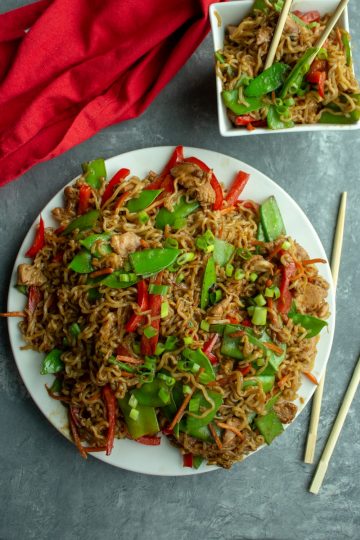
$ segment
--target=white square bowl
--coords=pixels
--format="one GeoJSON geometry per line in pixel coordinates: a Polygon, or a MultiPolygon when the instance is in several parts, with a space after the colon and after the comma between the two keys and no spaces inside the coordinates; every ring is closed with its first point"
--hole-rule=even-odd
{"type": "MultiPolygon", "coordinates": [[[[217,100],[218,117],[220,134],[225,137],[236,136],[244,136],[264,134],[272,134],[295,133],[310,131],[349,130],[360,129],[360,122],[348,125],[328,124],[308,124],[296,125],[292,128],[288,128],[279,130],[272,130],[265,128],[257,128],[253,132],[242,128],[235,128],[227,116],[226,108],[221,98],[222,83],[218,76],[216,78],[217,100]]],[[[224,39],[226,27],[230,24],[235,25],[251,13],[253,4],[253,0],[239,0],[227,2],[217,3],[212,4],[209,9],[211,26],[214,46],[214,52],[222,48],[224,43],[224,39]]],[[[303,12],[314,10],[318,10],[321,15],[334,12],[340,0],[295,0],[292,5],[291,11],[299,10],[303,12]]],[[[346,7],[337,24],[349,32],[348,10],[346,7]]]]}

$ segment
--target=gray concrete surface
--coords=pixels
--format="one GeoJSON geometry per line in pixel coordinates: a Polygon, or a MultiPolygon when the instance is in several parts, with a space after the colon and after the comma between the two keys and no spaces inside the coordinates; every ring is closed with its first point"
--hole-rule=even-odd
{"type": "MultiPolygon", "coordinates": [[[[5,321],[0,321],[0,539],[106,540],[116,538],[156,540],[215,539],[327,540],[360,539],[359,503],[360,499],[360,393],[355,399],[332,460],[323,488],[317,497],[306,491],[315,469],[302,461],[310,408],[269,448],[251,457],[228,472],[222,470],[192,478],[167,478],[144,476],[114,468],[91,458],[85,463],[72,446],[44,418],[27,393],[16,369],[9,344],[5,321]]],[[[98,155],[110,156],[133,149],[155,145],[182,144],[212,149],[242,159],[277,181],[298,202],[314,225],[329,256],[331,248],[340,192],[349,191],[347,222],[338,293],[337,327],[327,377],[316,458],[320,455],[359,353],[359,231],[360,225],[359,152],[360,132],[295,134],[235,139],[221,139],[217,129],[214,78],[212,72],[211,43],[209,37],[142,117],[107,129],[58,158],[34,168],[21,178],[0,190],[0,311],[5,309],[10,272],[21,241],[35,217],[55,192],[78,172],[80,162],[98,155]]],[[[356,65],[360,73],[360,5],[354,1],[349,6],[356,65]]],[[[0,11],[23,5],[23,0],[1,0],[0,11]]]]}

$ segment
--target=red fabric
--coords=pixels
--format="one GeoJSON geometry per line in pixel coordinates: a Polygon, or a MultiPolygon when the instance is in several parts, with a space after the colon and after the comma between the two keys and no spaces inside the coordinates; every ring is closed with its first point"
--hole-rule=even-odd
{"type": "Polygon", "coordinates": [[[208,8],[213,0],[174,0],[167,2],[160,0],[127,0],[123,2],[116,0],[44,0],[0,16],[0,185],[8,182],[35,164],[54,157],[95,134],[98,130],[115,123],[135,117],[143,112],[199,45],[208,32],[208,8]]]}

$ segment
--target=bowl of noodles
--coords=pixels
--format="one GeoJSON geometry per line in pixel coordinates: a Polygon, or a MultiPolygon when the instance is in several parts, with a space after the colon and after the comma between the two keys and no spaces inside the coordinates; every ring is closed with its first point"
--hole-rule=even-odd
{"type": "Polygon", "coordinates": [[[26,236],[15,263],[8,304],[10,340],[19,371],[33,399],[56,428],[73,442],[84,459],[90,454],[106,462],[130,470],[157,475],[184,475],[210,471],[219,466],[227,469],[260,448],[272,443],[304,408],[324,370],[333,338],[335,306],[330,270],[323,247],[309,221],[290,197],[266,176],[238,160],[202,149],[159,147],[135,151],[107,160],[97,159],[83,164],[83,172],[51,200],[26,236]]]}
{"type": "Polygon", "coordinates": [[[315,46],[337,4],[337,0],[294,1],[288,16],[273,64],[269,69],[264,69],[266,58],[283,3],[270,0],[244,0],[210,5],[210,16],[214,45],[219,129],[222,136],[233,136],[306,131],[358,129],[360,116],[360,89],[354,73],[347,9],[343,14],[321,49],[315,46]]]}

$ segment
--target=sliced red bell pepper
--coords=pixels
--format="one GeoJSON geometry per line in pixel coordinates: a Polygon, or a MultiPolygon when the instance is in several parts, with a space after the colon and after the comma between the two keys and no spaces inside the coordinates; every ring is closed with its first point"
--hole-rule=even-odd
{"type": "Polygon", "coordinates": [[[32,245],[28,250],[25,255],[27,257],[34,258],[39,251],[44,247],[45,243],[45,231],[44,222],[41,216],[40,215],[40,220],[35,234],[35,238],[33,243],[32,245]]]}
{"type": "Polygon", "coordinates": [[[250,320],[249,319],[245,319],[239,324],[243,325],[241,326],[252,327],[252,324],[250,320]]]}
{"type": "Polygon", "coordinates": [[[210,362],[214,365],[218,363],[218,360],[215,354],[212,353],[212,350],[218,340],[219,336],[218,334],[214,334],[213,337],[206,342],[203,347],[202,350],[207,357],[209,358],[210,362]]]}
{"type": "Polygon", "coordinates": [[[315,71],[313,72],[308,74],[306,78],[307,81],[313,84],[317,84],[318,91],[319,95],[323,98],[325,95],[325,90],[326,72],[324,71],[315,71]]]}
{"type": "Polygon", "coordinates": [[[79,196],[77,209],[77,213],[81,215],[87,212],[89,206],[89,202],[91,195],[92,191],[90,185],[86,184],[82,184],[79,189],[79,196]]]}
{"type": "Polygon", "coordinates": [[[312,63],[310,67],[310,69],[307,75],[307,77],[313,73],[315,72],[322,71],[327,71],[328,69],[328,64],[327,60],[315,59],[312,63]]]}
{"type": "Polygon", "coordinates": [[[234,180],[225,199],[228,203],[229,206],[233,206],[237,201],[244,188],[250,177],[250,174],[246,173],[243,171],[239,171],[236,175],[234,180]]]}
{"type": "MultiPolygon", "coordinates": [[[[146,311],[148,308],[149,299],[148,295],[147,284],[145,280],[143,280],[137,283],[137,302],[139,306],[141,312],[146,311]]],[[[128,332],[134,332],[138,327],[141,323],[144,316],[133,313],[128,321],[125,326],[125,330],[128,332]]]]}
{"type": "Polygon", "coordinates": [[[161,441],[161,438],[156,436],[143,436],[141,437],[135,440],[135,441],[141,444],[151,446],[156,446],[160,445],[161,441]]]}
{"type": "MultiPolygon", "coordinates": [[[[212,175],[210,181],[211,186],[215,193],[215,201],[212,208],[214,211],[221,209],[223,202],[223,191],[220,184],[217,179],[214,173],[212,171],[212,175]]],[[[202,170],[209,173],[211,169],[203,162],[199,159],[195,157],[190,157],[185,159],[186,163],[187,162],[193,163],[199,166],[202,170]]]]}
{"type": "Polygon", "coordinates": [[[231,316],[232,315],[227,315],[226,318],[230,323],[231,324],[238,324],[239,322],[239,318],[231,316]]]}
{"type": "Polygon", "coordinates": [[[106,445],[106,455],[110,455],[114,444],[115,433],[116,421],[116,414],[117,402],[114,394],[109,384],[103,387],[103,396],[105,403],[106,407],[108,424],[109,424],[108,429],[106,445]]]}
{"type": "Polygon", "coordinates": [[[235,120],[235,124],[239,126],[246,126],[250,123],[252,123],[256,120],[250,115],[239,115],[241,116],[236,116],[235,120]]]}
{"type": "MultiPolygon", "coordinates": [[[[158,333],[154,336],[148,339],[143,333],[141,340],[141,351],[143,355],[154,355],[159,336],[162,295],[149,295],[148,309],[150,309],[151,321],[151,325],[158,333]]],[[[158,284],[160,285],[162,281],[162,273],[160,273],[151,280],[151,283],[158,284]]]]}
{"type": "Polygon", "coordinates": [[[33,314],[35,311],[38,304],[41,300],[42,298],[42,294],[40,290],[37,286],[31,286],[29,287],[28,300],[28,305],[27,307],[29,314],[33,314]]]}
{"type": "MultiPolygon", "coordinates": [[[[277,308],[280,313],[287,314],[291,308],[292,298],[292,294],[289,289],[290,279],[296,272],[296,266],[294,260],[285,265],[282,265],[281,270],[281,279],[279,288],[280,292],[280,297],[277,303],[277,308]]],[[[282,252],[279,252],[280,257],[282,252]]]]}
{"type": "Polygon", "coordinates": [[[165,166],[161,174],[161,176],[163,176],[167,175],[174,166],[178,163],[180,163],[184,161],[184,157],[183,152],[184,149],[182,145],[180,145],[175,148],[173,153],[168,162],[165,166]]]}
{"type": "Polygon", "coordinates": [[[183,467],[193,468],[193,454],[189,453],[183,455],[183,467]]]}
{"type": "Polygon", "coordinates": [[[243,374],[241,375],[246,375],[251,370],[251,366],[249,364],[245,366],[239,369],[239,371],[243,374]]]}
{"type": "Polygon", "coordinates": [[[296,10],[292,13],[306,23],[319,22],[321,18],[320,12],[316,10],[310,11],[304,13],[298,10],[296,10]]]}
{"type": "Polygon", "coordinates": [[[130,171],[129,169],[123,168],[118,171],[108,183],[102,196],[101,205],[102,207],[108,199],[112,196],[116,187],[129,175],[130,171]]]}
{"type": "Polygon", "coordinates": [[[172,167],[176,166],[175,165],[184,161],[183,150],[183,146],[177,146],[174,151],[168,162],[165,166],[162,172],[155,181],[148,185],[143,189],[148,190],[154,190],[162,188],[169,193],[173,193],[174,190],[173,185],[173,179],[169,173],[172,167]]]}

